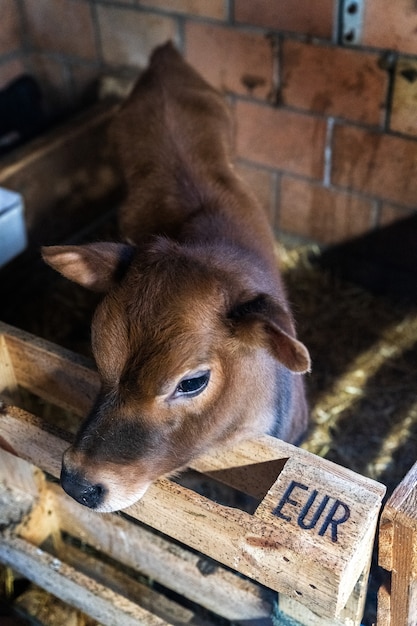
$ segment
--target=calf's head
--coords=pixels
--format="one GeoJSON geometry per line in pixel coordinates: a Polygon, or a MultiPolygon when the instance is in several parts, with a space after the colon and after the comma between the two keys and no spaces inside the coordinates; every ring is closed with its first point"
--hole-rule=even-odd
{"type": "Polygon", "coordinates": [[[171,474],[210,447],[250,431],[268,403],[274,403],[274,374],[277,360],[290,370],[301,373],[310,368],[307,349],[295,338],[291,321],[285,309],[262,289],[262,279],[248,279],[253,272],[231,257],[223,267],[213,252],[208,255],[160,238],[142,251],[127,245],[104,243],[81,246],[56,246],[42,249],[45,260],[69,279],[105,294],[95,313],[92,326],[92,347],[101,381],[101,391],[91,412],[81,426],[74,443],[64,454],[61,477],[63,488],[79,502],[98,511],[110,511],[124,508],[139,499],[158,476],[171,474]]]}

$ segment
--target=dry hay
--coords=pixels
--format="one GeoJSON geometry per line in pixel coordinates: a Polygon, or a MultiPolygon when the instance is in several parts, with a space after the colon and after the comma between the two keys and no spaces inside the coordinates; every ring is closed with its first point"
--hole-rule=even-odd
{"type": "MultiPolygon", "coordinates": [[[[290,297],[298,323],[298,334],[309,348],[312,358],[312,372],[305,378],[311,412],[311,425],[303,446],[310,451],[386,484],[388,497],[416,461],[417,443],[417,396],[416,383],[417,361],[417,303],[401,303],[376,296],[358,286],[341,280],[335,272],[325,271],[317,264],[321,251],[314,245],[299,248],[279,247],[279,254],[290,297]]],[[[371,573],[363,624],[374,624],[376,617],[376,596],[381,583],[387,584],[386,573],[377,566],[376,546],[371,573]]]]}
{"type": "Polygon", "coordinates": [[[316,454],[330,459],[355,471],[383,482],[391,492],[416,460],[417,444],[417,306],[380,298],[357,286],[341,280],[332,272],[324,271],[314,261],[320,253],[318,248],[310,245],[303,248],[291,249],[280,246],[281,263],[298,323],[299,335],[309,348],[312,356],[312,372],[306,380],[311,410],[311,428],[303,447],[316,454]]]}

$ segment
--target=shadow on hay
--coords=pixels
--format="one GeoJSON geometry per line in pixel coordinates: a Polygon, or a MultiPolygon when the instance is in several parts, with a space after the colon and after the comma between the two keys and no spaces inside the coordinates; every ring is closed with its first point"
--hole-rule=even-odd
{"type": "Polygon", "coordinates": [[[337,463],[350,468],[359,473],[372,476],[385,484],[389,493],[394,489],[416,460],[417,444],[417,430],[416,409],[417,397],[415,387],[406,375],[417,371],[417,339],[414,344],[395,358],[387,360],[367,381],[362,391],[362,395],[345,410],[338,415],[332,428],[332,443],[327,458],[337,463]]]}
{"type": "Polygon", "coordinates": [[[373,348],[387,329],[402,321],[412,308],[417,313],[417,304],[402,304],[397,306],[385,299],[377,297],[356,285],[342,281],[339,277],[310,263],[302,251],[298,265],[283,270],[291,304],[296,318],[298,335],[309,348],[312,358],[312,372],[308,384],[311,404],[315,404],[325,392],[333,386],[335,381],[345,373],[357,356],[373,348]]]}
{"type": "Polygon", "coordinates": [[[384,483],[391,492],[417,459],[417,395],[416,388],[417,356],[417,303],[409,301],[395,301],[375,295],[359,286],[344,281],[335,273],[318,266],[310,248],[300,252],[294,251],[296,258],[285,271],[285,278],[298,325],[298,334],[308,347],[312,357],[312,373],[305,379],[312,415],[312,428],[306,443],[307,448],[355,471],[372,477],[384,483]]]}

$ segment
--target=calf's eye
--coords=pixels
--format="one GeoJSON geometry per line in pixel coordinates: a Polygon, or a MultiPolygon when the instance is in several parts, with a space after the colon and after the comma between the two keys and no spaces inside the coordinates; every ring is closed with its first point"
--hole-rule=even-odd
{"type": "Polygon", "coordinates": [[[176,389],[174,395],[175,398],[182,397],[194,397],[198,395],[207,387],[210,377],[210,370],[201,372],[197,372],[181,380],[176,389]]]}

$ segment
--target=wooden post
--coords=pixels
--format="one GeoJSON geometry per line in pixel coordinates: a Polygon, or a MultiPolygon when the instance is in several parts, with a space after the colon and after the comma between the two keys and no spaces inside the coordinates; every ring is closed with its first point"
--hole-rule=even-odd
{"type": "MultiPolygon", "coordinates": [[[[2,442],[0,446],[0,474],[3,484],[6,488],[17,489],[25,493],[35,497],[38,493],[42,479],[41,473],[30,464],[18,457],[12,447],[8,446],[6,442],[2,442]]],[[[19,386],[13,364],[4,335],[0,334],[0,411],[3,410],[6,401],[11,402],[16,402],[19,396],[18,391],[19,386]]]]}
{"type": "Polygon", "coordinates": [[[391,574],[391,580],[390,591],[384,587],[380,590],[378,598],[378,626],[417,626],[417,462],[395,490],[385,506],[381,515],[379,537],[379,564],[391,574]]]}

